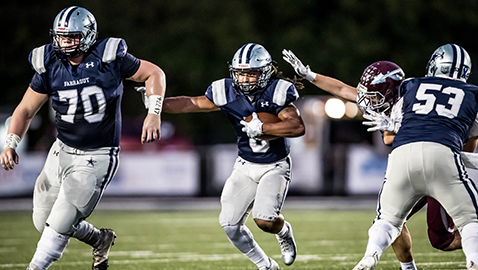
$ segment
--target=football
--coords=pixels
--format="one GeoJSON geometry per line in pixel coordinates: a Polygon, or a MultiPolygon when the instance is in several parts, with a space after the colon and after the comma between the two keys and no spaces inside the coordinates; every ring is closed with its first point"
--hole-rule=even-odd
{"type": "MultiPolygon", "coordinates": [[[[274,123],[279,122],[282,120],[280,118],[273,114],[265,112],[258,112],[257,115],[260,120],[264,123],[274,123]]],[[[279,138],[278,136],[270,135],[262,135],[256,138],[264,140],[273,140],[279,138]]],[[[250,122],[252,119],[252,114],[250,115],[244,119],[246,122],[250,122]]]]}

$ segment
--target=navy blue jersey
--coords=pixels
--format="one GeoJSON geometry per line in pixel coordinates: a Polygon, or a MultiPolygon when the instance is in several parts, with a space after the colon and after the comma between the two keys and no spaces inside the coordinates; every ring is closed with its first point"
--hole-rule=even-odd
{"type": "Polygon", "coordinates": [[[44,45],[35,49],[30,53],[29,60],[33,68],[36,72],[31,81],[30,86],[36,92],[50,95],[52,102],[52,106],[56,114],[56,123],[59,139],[69,146],[81,149],[92,149],[102,147],[113,147],[119,145],[121,129],[121,102],[123,91],[123,78],[131,77],[139,69],[140,60],[127,53],[127,46],[124,40],[117,38],[109,38],[96,42],[88,52],[80,65],[73,66],[67,62],[63,62],[58,59],[51,44],[44,45]]]}
{"type": "Polygon", "coordinates": [[[248,161],[256,163],[273,163],[285,157],[289,154],[289,145],[286,138],[280,137],[278,139],[267,141],[258,140],[249,138],[246,133],[242,131],[243,126],[239,122],[254,112],[267,112],[276,115],[286,107],[299,98],[298,92],[293,84],[284,80],[277,79],[270,82],[266,87],[256,94],[254,101],[252,102],[240,91],[234,87],[230,78],[214,81],[208,88],[206,92],[206,97],[216,105],[219,106],[231,122],[237,135],[238,155],[248,161]]]}
{"type": "Polygon", "coordinates": [[[423,78],[416,78],[404,81],[400,87],[404,93],[403,98],[403,105],[402,109],[403,115],[401,126],[393,142],[393,148],[409,143],[421,141],[426,141],[439,143],[448,146],[454,151],[461,151],[478,111],[478,87],[461,81],[435,77],[425,77],[423,78]]]}

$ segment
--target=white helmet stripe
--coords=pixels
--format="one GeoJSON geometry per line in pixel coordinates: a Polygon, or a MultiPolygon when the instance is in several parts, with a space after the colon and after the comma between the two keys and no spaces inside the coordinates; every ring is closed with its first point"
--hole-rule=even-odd
{"type": "Polygon", "coordinates": [[[455,58],[452,74],[449,75],[454,78],[458,78],[461,64],[462,66],[463,60],[462,52],[460,47],[454,44],[452,44],[453,48],[453,50],[455,53],[454,58],[455,58]]]}
{"type": "Polygon", "coordinates": [[[66,26],[67,21],[70,17],[70,13],[72,10],[77,8],[77,6],[71,6],[73,7],[69,7],[62,15],[58,23],[60,24],[58,26],[62,27],[66,27],[67,25],[66,26]]]}

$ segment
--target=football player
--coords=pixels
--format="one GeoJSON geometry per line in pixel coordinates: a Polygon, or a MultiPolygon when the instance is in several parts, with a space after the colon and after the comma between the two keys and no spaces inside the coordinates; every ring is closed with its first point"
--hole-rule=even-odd
{"type": "MultiPolygon", "coordinates": [[[[369,232],[369,239],[365,255],[353,270],[370,269],[375,268],[382,253],[395,239],[400,233],[404,220],[416,202],[424,195],[435,198],[443,206],[453,219],[461,235],[462,248],[465,255],[467,269],[478,269],[478,219],[477,192],[475,184],[468,177],[460,153],[464,148],[465,143],[476,146],[477,137],[468,138],[476,118],[478,107],[478,87],[467,82],[471,69],[471,60],[467,52],[460,46],[453,44],[446,44],[434,51],[427,65],[426,77],[409,79],[403,82],[400,87],[403,97],[396,107],[397,114],[392,114],[392,123],[399,126],[398,132],[394,137],[384,182],[379,198],[380,207],[377,211],[377,216],[369,232]],[[401,115],[395,119],[394,115],[401,115]]],[[[386,130],[390,128],[379,125],[379,129],[386,130]]]]}
{"type": "Polygon", "coordinates": [[[207,89],[205,95],[194,97],[183,96],[166,98],[163,107],[165,113],[177,113],[207,112],[221,110],[226,114],[234,128],[237,135],[238,157],[234,165],[232,173],[225,183],[221,196],[221,210],[219,221],[231,243],[261,270],[272,269],[279,269],[277,262],[267,256],[255,240],[245,223],[251,212],[256,225],[265,232],[275,234],[280,245],[284,264],[289,265],[293,263],[296,257],[297,249],[290,223],[284,220],[281,211],[291,179],[291,161],[289,155],[289,143],[285,137],[301,137],[306,131],[298,110],[293,103],[300,97],[293,82],[278,78],[280,74],[273,65],[271,56],[263,46],[253,43],[247,43],[236,52],[229,66],[230,77],[214,81],[207,89]],[[275,115],[283,121],[275,123],[262,122],[256,115],[260,112],[266,112],[275,115]],[[257,138],[263,134],[280,136],[273,140],[261,140],[257,138]],[[245,122],[244,119],[251,114],[255,115],[250,122],[245,122]]]}
{"type": "Polygon", "coordinates": [[[35,73],[22,100],[13,113],[8,129],[5,146],[0,156],[0,163],[5,170],[11,170],[20,161],[15,149],[26,132],[32,119],[45,102],[51,98],[51,103],[56,115],[55,119],[58,135],[48,154],[44,167],[37,179],[34,190],[33,209],[33,222],[37,230],[42,233],[35,252],[27,270],[46,270],[56,261],[60,259],[71,236],[93,247],[93,270],[108,269],[108,254],[116,236],[113,230],[96,228],[85,220],[92,213],[106,188],[118,169],[119,142],[121,129],[121,102],[123,90],[123,79],[145,82],[147,95],[151,106],[143,124],[141,142],[146,143],[160,139],[161,105],[165,92],[165,75],[159,67],[147,61],[139,59],[128,53],[125,41],[119,38],[108,38],[97,41],[97,24],[93,14],[84,8],[75,5],[62,10],[55,18],[51,32],[52,42],[34,49],[30,54],[29,61],[35,73]]]}
{"type": "MultiPolygon", "coordinates": [[[[314,85],[332,94],[350,101],[356,102],[363,112],[374,113],[378,117],[385,115],[390,115],[393,107],[399,99],[399,87],[401,83],[405,78],[405,74],[401,68],[395,63],[387,61],[378,61],[368,66],[364,71],[356,88],[346,84],[339,80],[313,72],[309,66],[304,66],[291,50],[283,50],[283,56],[284,60],[290,63],[298,75],[309,80],[314,85]]],[[[461,238],[459,232],[454,230],[454,224],[451,218],[437,201],[430,197],[424,197],[417,203],[408,217],[407,220],[428,203],[427,210],[428,234],[431,245],[439,250],[449,251],[461,248],[461,238]]],[[[391,244],[399,261],[402,269],[417,269],[413,258],[412,249],[412,239],[409,231],[404,223],[401,235],[391,244]]],[[[383,131],[383,140],[385,145],[391,145],[395,134],[393,129],[383,131]]],[[[368,117],[368,113],[364,113],[364,117],[368,117]]],[[[377,128],[369,128],[370,132],[377,128]]],[[[379,120],[387,119],[383,117],[379,120]]]]}

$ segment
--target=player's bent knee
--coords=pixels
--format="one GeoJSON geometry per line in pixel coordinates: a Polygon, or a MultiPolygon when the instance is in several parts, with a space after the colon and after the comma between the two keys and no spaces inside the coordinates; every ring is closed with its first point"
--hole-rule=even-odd
{"type": "Polygon", "coordinates": [[[60,234],[64,234],[69,235],[75,230],[74,226],[78,223],[82,216],[74,205],[64,202],[63,203],[56,205],[52,211],[46,222],[48,226],[60,234]]]}
{"type": "Polygon", "coordinates": [[[42,233],[45,227],[46,221],[46,217],[47,217],[44,213],[40,212],[34,211],[32,215],[33,222],[36,229],[41,233],[42,233]]]}

